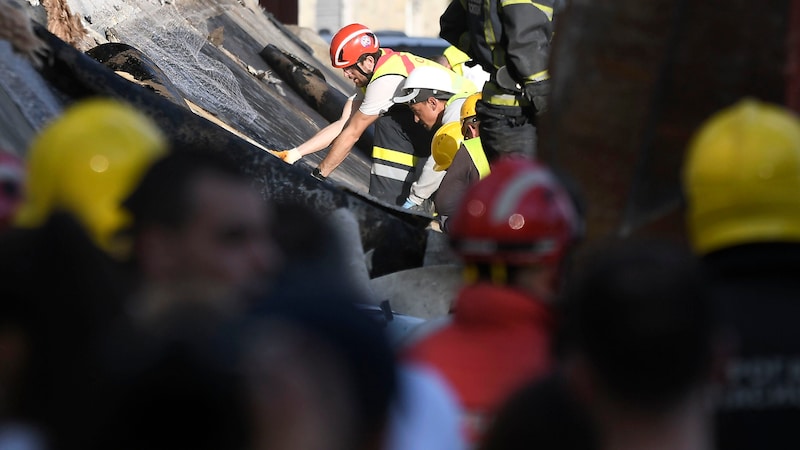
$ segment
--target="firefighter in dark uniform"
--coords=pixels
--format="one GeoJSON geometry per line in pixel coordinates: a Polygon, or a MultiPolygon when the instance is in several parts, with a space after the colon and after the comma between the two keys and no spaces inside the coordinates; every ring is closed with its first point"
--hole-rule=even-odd
{"type": "Polygon", "coordinates": [[[554,0],[453,0],[440,19],[440,36],[466,53],[492,75],[490,80],[484,84],[482,100],[478,102],[477,113],[480,120],[480,132],[483,145],[490,162],[498,155],[509,153],[520,153],[535,157],[537,143],[537,117],[546,111],[550,89],[548,67],[553,26],[554,0]]]}
{"type": "Polygon", "coordinates": [[[800,279],[800,152],[800,117],[782,106],[751,99],[743,99],[713,115],[701,125],[688,146],[682,179],[687,202],[686,219],[690,243],[708,272],[717,309],[731,336],[732,346],[720,372],[716,406],[716,449],[800,449],[797,425],[800,421],[800,279]]]}

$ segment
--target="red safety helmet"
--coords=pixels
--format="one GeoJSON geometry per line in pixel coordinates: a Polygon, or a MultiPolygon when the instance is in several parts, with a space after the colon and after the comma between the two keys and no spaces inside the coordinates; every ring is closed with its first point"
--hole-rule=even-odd
{"type": "Polygon", "coordinates": [[[458,212],[450,219],[449,234],[453,248],[468,263],[501,263],[511,265],[541,264],[558,265],[567,249],[579,234],[581,223],[579,215],[569,194],[552,173],[543,164],[519,157],[499,159],[493,166],[491,174],[472,186],[465,194],[458,212]]]}
{"type": "Polygon", "coordinates": [[[356,64],[362,55],[375,53],[380,50],[378,38],[369,28],[361,24],[353,23],[342,28],[334,35],[331,41],[330,50],[331,63],[334,68],[345,68],[356,64]]]}
{"type": "Polygon", "coordinates": [[[25,174],[25,170],[23,160],[14,154],[0,149],[0,231],[6,228],[11,224],[14,214],[21,204],[23,197],[23,189],[25,174]]]}

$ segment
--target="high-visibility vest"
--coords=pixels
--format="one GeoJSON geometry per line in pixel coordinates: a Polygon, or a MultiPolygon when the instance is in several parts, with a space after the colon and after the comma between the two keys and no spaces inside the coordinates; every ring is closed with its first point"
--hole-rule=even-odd
{"type": "Polygon", "coordinates": [[[490,166],[483,149],[480,137],[470,139],[466,140],[462,143],[467,150],[469,155],[478,171],[480,179],[482,179],[490,173],[490,166]]]}

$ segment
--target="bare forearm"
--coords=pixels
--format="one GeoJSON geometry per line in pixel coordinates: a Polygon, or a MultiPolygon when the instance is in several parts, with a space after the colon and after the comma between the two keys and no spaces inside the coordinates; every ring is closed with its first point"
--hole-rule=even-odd
{"type": "Polygon", "coordinates": [[[328,153],[318,166],[322,175],[326,177],[341,164],[350,152],[360,136],[346,130],[342,133],[334,140],[328,153]]]}
{"type": "Polygon", "coordinates": [[[329,146],[342,130],[344,124],[338,121],[332,123],[320,130],[312,137],[302,144],[297,147],[298,152],[303,156],[319,151],[329,146]]]}
{"type": "Polygon", "coordinates": [[[318,168],[322,176],[327,177],[332,171],[336,169],[347,156],[355,144],[369,125],[373,123],[379,117],[376,115],[366,115],[356,110],[344,128],[336,139],[334,139],[330,149],[324,160],[320,162],[318,168]]]}

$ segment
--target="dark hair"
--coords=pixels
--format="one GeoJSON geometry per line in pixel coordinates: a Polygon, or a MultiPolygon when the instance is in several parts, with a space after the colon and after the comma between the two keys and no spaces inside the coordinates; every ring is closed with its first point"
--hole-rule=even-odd
{"type": "Polygon", "coordinates": [[[501,407],[482,440],[479,450],[573,449],[591,450],[599,447],[599,433],[584,406],[575,398],[562,374],[557,372],[544,378],[533,381],[514,393],[501,407]]]}
{"type": "Polygon", "coordinates": [[[642,241],[618,241],[599,250],[587,259],[582,272],[573,282],[565,303],[565,319],[566,351],[576,350],[585,356],[612,396],[627,403],[647,407],[663,407],[680,398],[708,374],[712,357],[713,335],[716,329],[705,279],[698,263],[685,248],[666,242],[642,241]]]}
{"type": "Polygon", "coordinates": [[[367,53],[363,54],[358,58],[357,62],[359,63],[365,61],[366,57],[372,56],[376,64],[377,64],[378,61],[382,54],[381,50],[371,53],[367,53]]]}
{"type": "Polygon", "coordinates": [[[275,293],[260,301],[254,312],[255,317],[279,320],[295,326],[328,344],[333,356],[341,361],[346,369],[350,383],[355,393],[354,403],[356,408],[357,431],[361,444],[372,441],[387,425],[390,405],[397,392],[397,380],[395,355],[386,333],[381,324],[355,305],[364,301],[357,295],[335,287],[312,295],[303,290],[296,292],[285,290],[275,293]]]}
{"type": "Polygon", "coordinates": [[[240,168],[229,159],[219,154],[208,151],[192,151],[184,150],[172,152],[154,163],[147,171],[132,194],[123,202],[123,206],[133,215],[133,223],[134,232],[147,224],[156,224],[173,228],[180,228],[189,220],[193,212],[191,194],[192,184],[201,174],[209,174],[247,183],[248,178],[240,168]]]}

